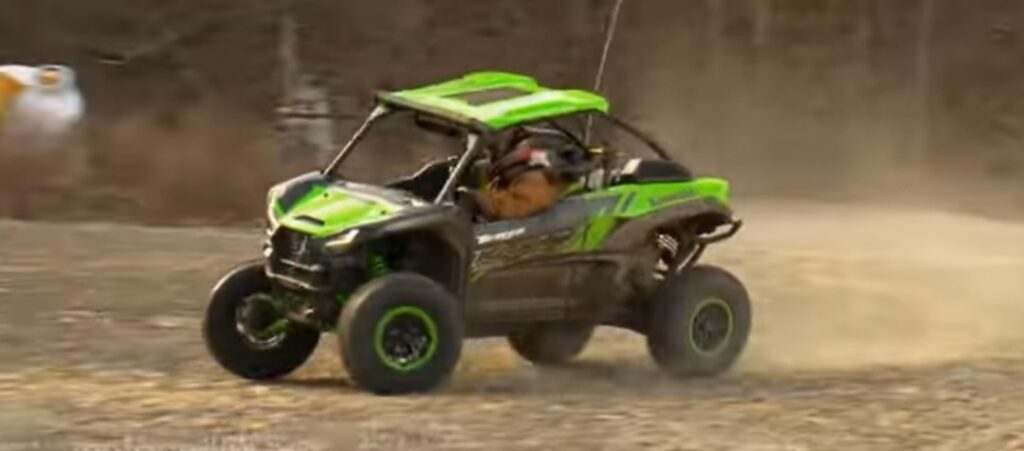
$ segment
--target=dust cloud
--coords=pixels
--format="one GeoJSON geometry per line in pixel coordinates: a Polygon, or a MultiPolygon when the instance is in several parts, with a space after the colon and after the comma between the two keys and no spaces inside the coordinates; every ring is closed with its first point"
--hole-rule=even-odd
{"type": "Polygon", "coordinates": [[[304,169],[280,164],[277,160],[274,137],[260,118],[240,114],[237,110],[215,105],[203,106],[182,111],[137,111],[114,117],[93,119],[80,129],[68,144],[47,152],[20,152],[15,149],[0,149],[0,216],[31,220],[75,221],[80,220],[182,225],[234,225],[256,222],[262,219],[265,190],[274,182],[304,169]]]}
{"type": "Polygon", "coordinates": [[[750,222],[745,234],[710,257],[737,270],[746,281],[757,306],[756,328],[743,367],[752,370],[856,368],[868,365],[930,364],[982,356],[1019,356],[1024,334],[1020,322],[1024,309],[1020,296],[1024,288],[1024,225],[943,212],[866,205],[848,206],[811,204],[761,203],[743,210],[750,222]]]}

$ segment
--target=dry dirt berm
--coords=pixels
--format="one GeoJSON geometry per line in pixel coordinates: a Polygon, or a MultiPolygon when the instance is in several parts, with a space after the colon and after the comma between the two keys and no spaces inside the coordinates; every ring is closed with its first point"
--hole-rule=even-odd
{"type": "Polygon", "coordinates": [[[213,438],[247,437],[256,449],[281,449],[282,440],[320,450],[418,443],[417,449],[653,449],[657,448],[795,450],[1014,449],[1024,443],[1024,336],[1020,276],[1024,270],[1024,229],[1022,225],[926,211],[776,202],[743,206],[748,231],[732,245],[708,253],[708,261],[732,268],[745,279],[758,314],[747,352],[731,378],[682,382],[664,377],[648,363],[642,336],[599,329],[586,351],[567,367],[538,369],[518,357],[502,339],[469,344],[448,390],[428,397],[382,398],[358,394],[339,370],[334,342],[325,342],[307,366],[275,384],[256,385],[231,378],[207,358],[197,330],[213,275],[249,257],[260,238],[259,230],[165,229],[97,224],[0,223],[0,406],[0,442],[11,445],[45,443],[47,449],[71,449],[73,444],[123,445],[126,441],[182,447],[205,445],[213,438]]]}

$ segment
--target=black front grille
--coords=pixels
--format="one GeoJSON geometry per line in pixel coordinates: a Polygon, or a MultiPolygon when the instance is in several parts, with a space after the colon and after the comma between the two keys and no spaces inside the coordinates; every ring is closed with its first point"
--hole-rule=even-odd
{"type": "Polygon", "coordinates": [[[298,283],[308,289],[312,287],[322,287],[327,281],[326,267],[319,261],[320,251],[310,235],[281,227],[277,230],[271,238],[270,270],[276,275],[294,284],[298,283]]]}
{"type": "Polygon", "coordinates": [[[315,259],[315,250],[311,245],[311,237],[306,234],[288,229],[283,228],[279,228],[275,233],[271,240],[274,259],[286,259],[302,263],[311,262],[315,259]]]}

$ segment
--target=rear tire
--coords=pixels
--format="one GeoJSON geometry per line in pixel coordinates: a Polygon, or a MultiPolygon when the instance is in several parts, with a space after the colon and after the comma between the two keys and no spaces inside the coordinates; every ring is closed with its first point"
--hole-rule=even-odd
{"type": "Polygon", "coordinates": [[[418,274],[399,273],[372,280],[356,291],[343,308],[339,321],[338,332],[341,356],[348,373],[358,387],[379,395],[412,393],[430,391],[446,382],[458,362],[462,350],[463,330],[456,298],[434,281],[418,274]]]}
{"type": "Polygon", "coordinates": [[[751,325],[751,308],[747,291],[736,277],[722,269],[712,266],[700,265],[670,276],[652,294],[648,320],[647,344],[650,354],[660,367],[675,376],[715,376],[729,369],[745,348],[751,325]]]}
{"type": "Polygon", "coordinates": [[[540,323],[528,329],[511,334],[508,338],[509,343],[518,355],[536,365],[558,365],[566,363],[577,356],[584,350],[595,330],[595,326],[584,323],[540,323]]]}
{"type": "MultiPolygon", "coordinates": [[[[237,267],[223,278],[213,290],[203,323],[203,336],[208,351],[221,366],[232,373],[246,379],[257,380],[275,379],[287,375],[303,364],[315,350],[320,337],[320,331],[305,326],[289,322],[280,334],[276,334],[263,342],[254,341],[239,330],[239,313],[244,303],[260,298],[270,299],[271,285],[265,273],[261,262],[252,262],[237,267]]],[[[263,306],[263,315],[272,315],[272,309],[263,306]]]]}

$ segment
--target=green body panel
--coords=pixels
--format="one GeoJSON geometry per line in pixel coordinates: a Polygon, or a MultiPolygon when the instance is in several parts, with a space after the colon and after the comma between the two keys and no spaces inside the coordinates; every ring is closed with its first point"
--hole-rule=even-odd
{"type": "Polygon", "coordinates": [[[607,197],[620,198],[617,204],[597,212],[591,218],[585,229],[580,231],[569,244],[571,251],[589,251],[598,249],[617,224],[684,203],[704,199],[713,199],[728,207],[730,198],[729,184],[726,180],[718,178],[699,178],[688,182],[621,185],[597,192],[583,195],[589,201],[597,201],[607,197]]]}
{"type": "Polygon", "coordinates": [[[700,198],[710,198],[718,201],[725,205],[729,205],[730,187],[729,183],[724,179],[707,177],[687,182],[646,184],[640,185],[623,185],[604,191],[604,193],[628,192],[635,193],[636,197],[630,202],[619,206],[617,213],[618,217],[631,218],[646,215],[658,210],[684,202],[700,198]]]}
{"type": "Polygon", "coordinates": [[[584,90],[559,90],[539,86],[535,79],[522,75],[500,72],[479,72],[466,75],[461,78],[423,87],[388,93],[409,106],[460,119],[465,122],[475,121],[496,129],[546,118],[588,111],[608,112],[608,101],[601,96],[584,90]],[[465,94],[498,89],[513,89],[525,92],[521,96],[474,105],[457,97],[465,94]]]}
{"type": "Polygon", "coordinates": [[[349,228],[376,221],[386,219],[409,207],[389,202],[383,199],[354,193],[339,186],[314,186],[307,195],[306,193],[288,212],[281,211],[281,207],[275,207],[274,213],[279,224],[294,230],[319,238],[330,236],[341,232],[349,228]],[[308,217],[324,222],[319,224],[302,219],[308,217]]]}

